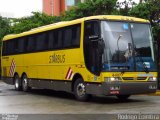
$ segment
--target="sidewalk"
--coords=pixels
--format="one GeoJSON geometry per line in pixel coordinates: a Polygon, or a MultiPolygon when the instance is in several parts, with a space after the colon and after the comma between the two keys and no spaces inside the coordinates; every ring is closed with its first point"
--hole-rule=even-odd
{"type": "Polygon", "coordinates": [[[156,93],[153,93],[147,95],[154,96],[160,96],[160,90],[157,90],[156,93]]]}

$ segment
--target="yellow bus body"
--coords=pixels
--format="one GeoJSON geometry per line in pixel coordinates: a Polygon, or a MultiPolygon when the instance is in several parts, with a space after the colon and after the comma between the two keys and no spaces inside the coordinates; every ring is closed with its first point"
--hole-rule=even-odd
{"type": "Polygon", "coordinates": [[[68,91],[73,93],[73,86],[75,81],[77,77],[81,76],[86,84],[87,88],[87,93],[96,94],[110,95],[125,94],[133,94],[152,93],[156,91],[156,89],[147,89],[149,87],[154,87],[157,85],[153,82],[146,85],[146,89],[143,89],[143,84],[149,83],[148,82],[149,77],[157,77],[157,72],[148,72],[150,73],[142,72],[101,72],[99,76],[95,75],[88,70],[85,65],[84,58],[83,44],[84,34],[84,22],[90,20],[99,20],[122,21],[129,21],[141,23],[149,23],[149,21],[143,19],[131,17],[123,16],[102,15],[98,16],[95,16],[83,18],[71,21],[57,23],[41,27],[25,32],[19,34],[9,35],[4,37],[3,41],[7,41],[13,39],[29,35],[38,33],[68,26],[76,24],[81,24],[80,44],[79,48],[57,50],[53,50],[38,52],[22,54],[11,55],[3,56],[1,57],[2,71],[2,77],[5,82],[10,84],[14,84],[13,78],[16,73],[21,78],[25,73],[30,82],[31,80],[30,86],[33,87],[47,88],[51,89],[68,91]],[[119,91],[117,94],[116,87],[114,93],[110,92],[111,86],[114,87],[116,83],[109,83],[103,86],[106,81],[106,78],[110,78],[112,77],[120,77],[122,81],[117,85],[119,86],[124,83],[124,87],[121,88],[123,92],[119,91]],[[142,75],[146,76],[146,78],[142,80],[137,79],[142,75]],[[11,68],[14,60],[15,68],[11,68]],[[10,74],[11,69],[13,69],[14,74],[10,74]],[[129,80],[126,78],[133,78],[133,80],[129,80]],[[106,89],[103,87],[106,86],[106,89]],[[70,75],[68,75],[69,73],[70,71],[70,75]]]}

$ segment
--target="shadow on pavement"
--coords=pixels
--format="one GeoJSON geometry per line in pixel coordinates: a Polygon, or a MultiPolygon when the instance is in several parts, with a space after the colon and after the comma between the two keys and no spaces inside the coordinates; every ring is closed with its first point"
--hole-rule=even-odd
{"type": "MultiPolygon", "coordinates": [[[[145,102],[144,98],[143,100],[132,99],[132,97],[126,100],[120,100],[115,97],[117,96],[92,96],[92,98],[87,102],[91,103],[104,104],[110,104],[125,103],[140,102],[145,102]]],[[[29,94],[39,95],[43,95],[47,96],[54,97],[62,99],[66,99],[76,101],[76,100],[73,94],[61,91],[57,91],[44,89],[33,89],[31,90],[30,90],[29,94]]]]}

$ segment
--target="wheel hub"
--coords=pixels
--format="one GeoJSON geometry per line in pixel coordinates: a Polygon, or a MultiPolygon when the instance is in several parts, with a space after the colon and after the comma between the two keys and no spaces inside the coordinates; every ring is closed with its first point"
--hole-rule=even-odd
{"type": "Polygon", "coordinates": [[[23,80],[23,85],[25,89],[27,86],[27,79],[25,77],[23,80]]]}
{"type": "Polygon", "coordinates": [[[83,83],[79,83],[77,86],[77,92],[78,96],[84,96],[86,94],[85,85],[83,83]]]}
{"type": "Polygon", "coordinates": [[[15,87],[18,88],[19,86],[19,82],[17,78],[15,82],[15,87]]]}

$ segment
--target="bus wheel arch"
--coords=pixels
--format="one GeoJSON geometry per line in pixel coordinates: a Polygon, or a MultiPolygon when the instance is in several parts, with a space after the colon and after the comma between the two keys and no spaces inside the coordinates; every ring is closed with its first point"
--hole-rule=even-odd
{"type": "Polygon", "coordinates": [[[28,74],[25,73],[24,71],[21,76],[21,80],[23,76],[28,74]]]}
{"type": "Polygon", "coordinates": [[[22,83],[20,78],[17,72],[14,73],[13,81],[15,88],[15,90],[20,91],[22,90],[22,83]]]}
{"type": "Polygon", "coordinates": [[[74,85],[76,81],[78,78],[82,78],[83,79],[81,75],[78,73],[76,73],[73,78],[72,80],[71,89],[72,93],[74,90],[74,85]]]}
{"type": "Polygon", "coordinates": [[[82,101],[88,101],[91,97],[91,95],[86,93],[86,87],[83,79],[81,75],[80,74],[76,74],[73,79],[72,84],[72,91],[74,94],[77,100],[82,101]]]}

